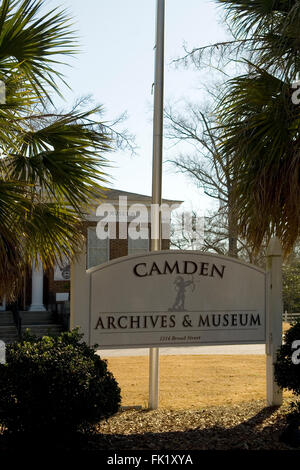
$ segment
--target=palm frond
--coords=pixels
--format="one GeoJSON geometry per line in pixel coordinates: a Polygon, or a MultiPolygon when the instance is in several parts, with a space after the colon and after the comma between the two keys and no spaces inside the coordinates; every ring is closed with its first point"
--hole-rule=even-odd
{"type": "Polygon", "coordinates": [[[0,71],[2,75],[7,75],[16,70],[22,72],[40,98],[46,97],[50,100],[49,88],[60,94],[57,79],[64,80],[62,74],[53,66],[64,62],[53,58],[54,56],[74,54],[75,50],[75,38],[70,23],[69,16],[65,10],[54,9],[43,15],[40,14],[42,6],[45,4],[45,0],[4,0],[0,8],[0,71]]]}
{"type": "Polygon", "coordinates": [[[51,266],[65,255],[71,255],[80,248],[83,240],[81,221],[88,204],[103,195],[103,186],[107,182],[106,168],[108,164],[105,153],[111,149],[112,142],[111,130],[96,118],[101,109],[97,107],[88,111],[72,110],[66,113],[48,113],[37,111],[37,106],[51,101],[51,91],[60,94],[60,81],[64,79],[57,66],[63,63],[65,57],[75,52],[75,37],[71,27],[68,13],[64,10],[54,9],[45,13],[43,7],[47,4],[46,0],[3,0],[0,6],[0,79],[6,84],[6,103],[0,105],[0,298],[4,293],[8,300],[15,298],[21,288],[24,271],[39,255],[45,267],[51,266]]]}
{"type": "Polygon", "coordinates": [[[300,17],[300,5],[298,1],[290,0],[217,0],[219,4],[225,7],[227,21],[230,23],[234,36],[237,41],[251,41],[245,45],[250,46],[249,53],[250,59],[260,67],[266,69],[282,78],[293,80],[300,69],[300,43],[299,39],[300,17]]]}
{"type": "Polygon", "coordinates": [[[300,163],[299,154],[300,132],[300,109],[292,103],[292,89],[289,84],[282,81],[256,66],[251,74],[236,78],[230,81],[220,106],[221,110],[220,118],[224,135],[222,151],[231,157],[232,163],[237,171],[235,202],[238,215],[240,232],[252,243],[259,248],[266,234],[275,234],[280,237],[286,252],[291,249],[300,231],[300,163]]]}
{"type": "MultiPolygon", "coordinates": [[[[89,202],[97,197],[102,190],[102,185],[108,181],[104,169],[109,166],[104,153],[110,149],[110,138],[103,130],[101,124],[89,118],[94,114],[95,110],[89,112],[58,116],[48,124],[43,115],[35,117],[36,130],[32,129],[25,131],[21,127],[21,131],[15,138],[18,153],[7,147],[3,150],[7,156],[6,163],[7,174],[12,180],[25,181],[34,186],[38,186],[47,200],[60,200],[62,204],[68,204],[78,211],[89,202]],[[40,128],[39,121],[43,124],[40,128]]],[[[26,119],[22,118],[17,122],[22,122],[24,127],[26,119]]],[[[32,117],[28,120],[32,122],[32,117]]]]}

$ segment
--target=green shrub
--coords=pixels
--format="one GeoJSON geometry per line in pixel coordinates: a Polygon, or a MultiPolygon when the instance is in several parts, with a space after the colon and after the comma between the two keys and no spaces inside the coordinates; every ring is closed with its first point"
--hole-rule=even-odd
{"type": "Polygon", "coordinates": [[[108,371],[106,362],[96,355],[95,350],[82,341],[82,335],[75,331],[63,333],[55,338],[46,336],[42,338],[35,338],[28,334],[19,342],[7,346],[6,364],[0,364],[0,421],[11,431],[39,432],[40,430],[48,432],[56,432],[74,431],[80,428],[92,427],[102,419],[107,418],[118,411],[121,399],[118,385],[112,374],[108,371]]]}

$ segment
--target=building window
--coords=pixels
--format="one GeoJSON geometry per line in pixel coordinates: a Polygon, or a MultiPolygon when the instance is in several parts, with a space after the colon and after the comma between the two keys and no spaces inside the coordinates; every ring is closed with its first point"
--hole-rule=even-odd
{"type": "Polygon", "coordinates": [[[129,237],[128,238],[128,255],[137,254],[142,254],[148,252],[149,252],[149,238],[147,239],[138,238],[136,240],[129,237]]]}
{"type": "Polygon", "coordinates": [[[109,239],[99,239],[96,234],[96,227],[88,227],[88,238],[87,242],[88,246],[87,253],[87,267],[88,269],[101,264],[109,261],[109,239]]]}

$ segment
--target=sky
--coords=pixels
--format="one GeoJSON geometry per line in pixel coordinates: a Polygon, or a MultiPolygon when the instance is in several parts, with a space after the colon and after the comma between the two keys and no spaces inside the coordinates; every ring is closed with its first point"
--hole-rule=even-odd
{"type": "MultiPolygon", "coordinates": [[[[74,26],[78,33],[81,53],[74,59],[67,59],[71,66],[63,71],[72,90],[62,89],[68,104],[80,96],[91,94],[95,102],[103,105],[105,110],[104,120],[112,120],[126,110],[128,117],[124,125],[130,133],[135,135],[137,154],[133,156],[130,152],[118,151],[109,155],[112,167],[108,170],[111,177],[111,186],[121,190],[151,195],[152,175],[152,131],[153,97],[151,93],[154,76],[154,56],[156,0],[48,0],[51,6],[61,5],[69,10],[74,19],[74,26]]],[[[211,74],[210,70],[200,73],[194,70],[175,67],[172,60],[183,55],[183,42],[190,48],[202,46],[222,40],[227,37],[222,21],[222,11],[213,0],[166,0],[165,99],[165,103],[178,103],[185,99],[199,103],[204,100],[203,85],[209,86],[211,74]]],[[[211,207],[209,198],[186,177],[176,173],[170,164],[164,164],[163,175],[163,198],[185,201],[184,209],[193,208],[201,212],[211,207]]],[[[164,156],[165,160],[176,156],[179,150],[169,141],[164,140],[164,156]]]]}

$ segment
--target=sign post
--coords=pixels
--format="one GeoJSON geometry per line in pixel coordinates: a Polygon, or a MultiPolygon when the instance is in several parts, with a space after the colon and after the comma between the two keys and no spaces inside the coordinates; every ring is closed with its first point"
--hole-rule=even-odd
{"type": "MultiPolygon", "coordinates": [[[[153,137],[153,162],[152,185],[152,204],[154,209],[152,213],[151,251],[157,251],[161,250],[161,216],[160,209],[162,198],[162,171],[163,149],[163,117],[164,95],[164,43],[165,9],[165,0],[157,0],[156,35],[155,58],[154,104],[153,137]]],[[[158,394],[159,372],[159,348],[150,348],[149,361],[149,409],[153,410],[158,408],[158,394]]]]}
{"type": "Polygon", "coordinates": [[[278,406],[282,404],[282,391],[275,381],[274,374],[274,364],[276,360],[277,352],[282,343],[282,317],[283,313],[282,298],[282,250],[278,238],[275,237],[270,240],[267,251],[267,284],[267,337],[266,352],[267,356],[266,363],[267,391],[267,402],[269,406],[278,406]]]}

